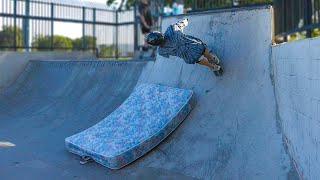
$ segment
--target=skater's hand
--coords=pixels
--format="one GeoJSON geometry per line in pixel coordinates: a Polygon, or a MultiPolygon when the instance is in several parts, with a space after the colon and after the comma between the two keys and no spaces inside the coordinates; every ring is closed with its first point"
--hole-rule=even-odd
{"type": "Polygon", "coordinates": [[[144,24],[145,28],[149,29],[150,31],[151,27],[147,24],[144,24]]]}
{"type": "Polygon", "coordinates": [[[184,19],[183,20],[176,23],[180,28],[182,28],[188,26],[188,19],[186,18],[184,19]]]}

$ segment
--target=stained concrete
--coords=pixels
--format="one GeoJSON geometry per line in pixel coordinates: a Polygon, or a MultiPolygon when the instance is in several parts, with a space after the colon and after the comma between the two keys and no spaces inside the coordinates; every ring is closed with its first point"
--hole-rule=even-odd
{"type": "MultiPolygon", "coordinates": [[[[184,29],[186,33],[198,37],[220,54],[226,73],[221,77],[216,77],[208,68],[197,65],[188,65],[178,58],[166,59],[158,56],[155,62],[122,61],[116,62],[92,61],[31,62],[14,86],[0,92],[0,141],[9,142],[16,145],[12,147],[0,147],[0,174],[6,178],[19,179],[25,177],[36,179],[47,177],[54,179],[245,179],[280,179],[295,178],[296,174],[282,138],[282,129],[278,125],[276,104],[270,64],[271,48],[271,14],[268,7],[208,12],[185,16],[189,19],[189,26],[184,29]],[[125,100],[136,85],[144,82],[161,84],[194,90],[198,104],[187,118],[171,136],[153,150],[135,162],[120,170],[111,170],[92,162],[84,166],[79,164],[79,157],[67,152],[64,146],[64,138],[90,127],[109,114],[125,100]]],[[[162,25],[163,29],[183,16],[164,18],[162,25]]]]}
{"type": "Polygon", "coordinates": [[[1,124],[0,135],[0,141],[5,142],[10,142],[16,146],[10,147],[0,147],[0,175],[5,179],[25,179],[22,177],[28,177],[28,179],[43,179],[45,176],[53,179],[98,179],[110,174],[110,177],[116,176],[120,172],[111,171],[94,164],[90,164],[87,166],[79,166],[78,157],[72,155],[66,151],[64,143],[65,138],[83,130],[95,124],[105,117],[118,107],[128,96],[136,84],[144,66],[148,62],[104,61],[34,61],[30,63],[16,83],[10,88],[0,92],[0,120],[1,124]]]}

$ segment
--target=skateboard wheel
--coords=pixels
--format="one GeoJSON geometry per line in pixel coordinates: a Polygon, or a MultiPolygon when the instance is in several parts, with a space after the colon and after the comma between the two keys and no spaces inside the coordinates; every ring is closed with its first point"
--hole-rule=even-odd
{"type": "Polygon", "coordinates": [[[80,163],[81,164],[83,165],[93,161],[93,159],[92,158],[88,156],[85,156],[81,158],[80,163]]]}

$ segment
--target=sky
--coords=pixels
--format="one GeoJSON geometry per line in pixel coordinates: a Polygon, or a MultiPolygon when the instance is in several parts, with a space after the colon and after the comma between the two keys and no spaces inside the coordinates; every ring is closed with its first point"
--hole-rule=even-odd
{"type": "Polygon", "coordinates": [[[82,24],[76,23],[78,24],[73,23],[55,22],[54,27],[54,34],[57,35],[61,35],[66,36],[70,38],[74,39],[82,37],[82,24]]]}
{"type": "MultiPolygon", "coordinates": [[[[56,35],[63,35],[72,38],[72,39],[79,38],[82,36],[82,25],[80,24],[67,23],[59,22],[55,22],[54,31],[56,35]]],[[[84,0],[86,1],[102,3],[106,3],[108,1],[106,0],[84,0]]],[[[115,0],[118,1],[122,1],[120,0],[115,0]]]]}

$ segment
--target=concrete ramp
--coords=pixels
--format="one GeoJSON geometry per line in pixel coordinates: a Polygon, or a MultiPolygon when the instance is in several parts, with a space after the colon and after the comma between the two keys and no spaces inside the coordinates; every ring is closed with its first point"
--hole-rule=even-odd
{"type": "Polygon", "coordinates": [[[270,61],[271,51],[271,10],[267,7],[206,12],[184,16],[164,18],[162,25],[163,30],[170,24],[185,17],[189,18],[189,26],[185,28],[185,33],[202,39],[208,46],[216,51],[222,59],[225,71],[223,77],[216,77],[208,68],[197,65],[186,65],[182,60],[172,57],[168,59],[160,57],[154,62],[107,62],[103,61],[83,62],[32,62],[13,87],[1,92],[0,99],[0,120],[1,124],[0,141],[12,142],[16,147],[0,149],[0,170],[5,179],[21,179],[27,177],[40,178],[44,175],[59,179],[69,179],[77,177],[81,179],[100,179],[104,178],[117,179],[149,179],[153,178],[162,179],[286,179],[294,177],[294,170],[282,139],[282,131],[278,116],[270,61]],[[78,165],[79,157],[73,156],[65,150],[64,143],[65,138],[89,128],[106,117],[113,111],[142,83],[159,84],[172,87],[193,90],[197,104],[184,122],[162,143],[140,159],[118,171],[110,170],[94,163],[87,166],[78,165]]]}
{"type": "Polygon", "coordinates": [[[153,83],[160,83],[165,85],[193,90],[198,103],[188,118],[173,135],[159,147],[159,151],[147,156],[141,163],[149,166],[158,168],[165,164],[162,168],[173,169],[191,176],[209,179],[286,179],[291,168],[289,156],[286,154],[285,147],[282,141],[281,128],[277,119],[277,110],[270,67],[271,39],[271,12],[269,8],[257,8],[205,13],[200,13],[195,15],[164,18],[162,25],[162,31],[171,24],[183,18],[189,18],[189,25],[183,30],[186,34],[195,36],[203,40],[207,45],[218,53],[222,60],[225,71],[223,76],[217,78],[208,68],[197,65],[188,65],[178,58],[171,57],[167,59],[159,56],[151,72],[146,78],[146,82],[153,83]],[[159,160],[154,163],[154,159],[159,160]]]}
{"type": "MultiPolygon", "coordinates": [[[[65,138],[82,131],[96,124],[112,112],[126,100],[136,85],[140,75],[149,62],[119,61],[78,61],[70,60],[68,61],[31,61],[19,78],[10,88],[0,90],[0,144],[12,144],[12,147],[4,147],[0,145],[0,169],[1,179],[43,179],[43,177],[49,177],[52,179],[73,179],[77,177],[84,179],[99,179],[106,177],[105,168],[100,168],[96,166],[88,166],[89,170],[84,170],[79,167],[79,161],[78,157],[73,157],[66,151],[64,142],[65,138]]],[[[113,177],[111,173],[107,173],[109,177],[113,177]]]]}

